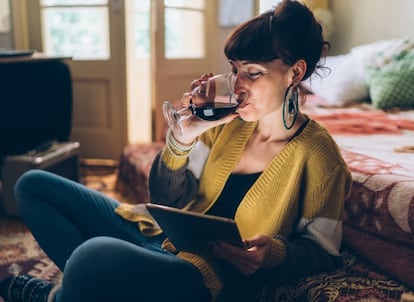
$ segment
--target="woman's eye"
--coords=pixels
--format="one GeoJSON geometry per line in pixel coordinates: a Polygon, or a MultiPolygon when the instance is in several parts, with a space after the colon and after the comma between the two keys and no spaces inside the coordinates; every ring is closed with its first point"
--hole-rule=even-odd
{"type": "Polygon", "coordinates": [[[248,72],[247,74],[248,78],[253,79],[255,79],[261,76],[262,75],[264,74],[261,72],[248,72]]]}

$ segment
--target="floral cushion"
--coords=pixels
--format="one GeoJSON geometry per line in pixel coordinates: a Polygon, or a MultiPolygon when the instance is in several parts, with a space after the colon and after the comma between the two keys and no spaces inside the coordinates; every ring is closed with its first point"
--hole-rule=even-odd
{"type": "Polygon", "coordinates": [[[369,68],[368,73],[369,89],[371,101],[374,106],[381,109],[399,108],[406,109],[414,108],[414,51],[412,51],[402,57],[398,57],[384,66],[379,68],[369,68]]]}

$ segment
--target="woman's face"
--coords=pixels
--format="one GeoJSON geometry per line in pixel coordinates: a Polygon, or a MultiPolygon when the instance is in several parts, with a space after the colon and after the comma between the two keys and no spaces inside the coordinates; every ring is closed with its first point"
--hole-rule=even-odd
{"type": "Polygon", "coordinates": [[[274,112],[281,110],[284,96],[286,90],[292,82],[292,72],[290,67],[283,63],[279,58],[275,60],[267,63],[257,63],[246,61],[230,61],[233,73],[236,77],[235,92],[247,92],[247,97],[239,107],[238,112],[241,118],[246,121],[257,121],[274,112]]]}

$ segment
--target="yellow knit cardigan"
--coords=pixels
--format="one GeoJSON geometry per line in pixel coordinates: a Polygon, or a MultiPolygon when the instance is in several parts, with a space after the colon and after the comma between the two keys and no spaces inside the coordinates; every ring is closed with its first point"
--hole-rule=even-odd
{"type": "MultiPolygon", "coordinates": [[[[336,144],[325,128],[310,119],[303,131],[288,143],[266,168],[244,197],[236,211],[235,219],[243,238],[249,239],[260,233],[272,237],[272,253],[263,269],[270,270],[279,266],[284,260],[286,251],[284,243],[275,236],[281,236],[288,238],[293,235],[299,235],[315,241],[330,254],[338,256],[342,237],[342,224],[343,204],[351,185],[351,176],[336,144]]],[[[188,204],[184,209],[204,213],[214,204],[223,189],[227,179],[239,160],[245,146],[257,123],[248,123],[237,119],[228,124],[214,128],[201,136],[196,147],[188,157],[178,157],[165,147],[161,152],[161,159],[168,169],[177,170],[186,166],[199,180],[198,197],[188,204]]],[[[175,250],[168,238],[165,243],[165,247],[196,266],[203,275],[205,284],[210,290],[214,299],[221,293],[223,281],[220,268],[214,260],[207,257],[175,250]]],[[[137,214],[131,214],[131,207],[124,205],[117,209],[118,214],[129,220],[140,221],[144,219],[148,230],[148,216],[137,214]]]]}

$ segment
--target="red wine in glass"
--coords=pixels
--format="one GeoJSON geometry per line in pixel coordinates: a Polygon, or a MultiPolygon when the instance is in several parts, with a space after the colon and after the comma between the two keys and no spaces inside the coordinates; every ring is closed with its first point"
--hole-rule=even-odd
{"type": "Polygon", "coordinates": [[[205,81],[201,82],[200,86],[195,87],[192,92],[192,97],[190,106],[176,109],[167,100],[163,105],[163,111],[164,117],[168,124],[169,128],[181,135],[183,134],[183,122],[193,115],[195,115],[201,119],[208,121],[216,121],[236,111],[238,106],[247,95],[245,92],[240,95],[236,94],[234,89],[236,77],[233,73],[215,75],[205,81]]]}
{"type": "Polygon", "coordinates": [[[192,105],[192,109],[197,116],[202,119],[208,121],[214,121],[219,120],[235,112],[239,104],[232,103],[212,102],[208,102],[198,105],[192,105]]]}

